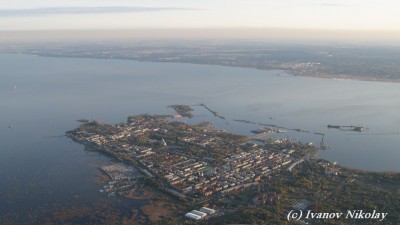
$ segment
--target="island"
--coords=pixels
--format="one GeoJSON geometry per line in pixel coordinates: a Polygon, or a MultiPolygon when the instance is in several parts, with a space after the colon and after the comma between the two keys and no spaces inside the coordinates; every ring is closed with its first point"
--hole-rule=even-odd
{"type": "MultiPolygon", "coordinates": [[[[288,213],[293,210],[320,212],[346,212],[350,210],[361,210],[372,212],[387,213],[378,218],[370,219],[349,220],[345,218],[330,219],[322,218],[304,218],[296,222],[305,224],[376,224],[381,220],[385,224],[397,224],[400,220],[398,212],[400,205],[400,176],[396,173],[376,173],[344,168],[315,156],[320,149],[311,143],[293,142],[289,138],[255,141],[252,137],[234,134],[208,126],[212,123],[191,124],[182,122],[174,115],[157,115],[143,114],[128,117],[127,122],[111,125],[95,120],[81,120],[82,124],[77,128],[66,133],[72,140],[85,145],[87,150],[101,152],[115,158],[118,163],[100,168],[113,179],[101,191],[111,197],[118,195],[134,199],[139,193],[155,191],[169,197],[162,198],[162,204],[153,203],[155,208],[145,209],[153,218],[142,223],[165,224],[292,224],[296,221],[287,221],[288,213]],[[154,216],[151,211],[160,213],[160,216],[154,216]],[[163,214],[166,207],[169,211],[163,214]]],[[[174,107],[177,111],[190,112],[189,108],[181,105],[174,107]]],[[[269,133],[269,129],[255,132],[269,133]]]]}

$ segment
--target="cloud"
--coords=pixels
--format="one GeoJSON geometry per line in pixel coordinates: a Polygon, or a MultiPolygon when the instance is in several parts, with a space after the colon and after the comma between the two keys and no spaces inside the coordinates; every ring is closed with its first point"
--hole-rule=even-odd
{"type": "Polygon", "coordinates": [[[182,10],[200,10],[198,9],[183,8],[153,7],[56,7],[52,8],[42,8],[20,9],[8,9],[0,10],[0,16],[36,16],[49,15],[72,14],[99,14],[122,13],[146,12],[157,11],[182,10]]]}

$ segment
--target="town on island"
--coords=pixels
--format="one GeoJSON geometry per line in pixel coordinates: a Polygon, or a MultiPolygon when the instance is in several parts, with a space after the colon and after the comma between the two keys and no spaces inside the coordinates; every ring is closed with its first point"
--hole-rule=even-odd
{"type": "MultiPolygon", "coordinates": [[[[181,122],[180,118],[185,117],[191,118],[193,109],[185,104],[172,106],[179,115],[154,115],[146,114],[129,116],[127,122],[111,125],[94,120],[79,120],[82,124],[77,128],[66,133],[73,141],[84,144],[87,150],[98,151],[106,154],[117,160],[118,163],[101,167],[102,171],[110,177],[111,181],[100,190],[110,196],[131,196],[149,185],[176,200],[174,208],[175,217],[183,221],[196,222],[203,221],[223,220],[229,215],[242,209],[243,205],[256,208],[268,205],[279,211],[276,218],[271,220],[279,222],[290,209],[305,210],[312,208],[322,209],[328,206],[321,205],[325,199],[335,198],[335,202],[327,207],[332,207],[336,204],[340,205],[343,200],[339,195],[353,199],[358,197],[349,189],[353,185],[366,184],[362,192],[373,192],[377,187],[365,181],[379,175],[344,168],[314,156],[321,149],[311,143],[293,142],[288,138],[276,139],[260,139],[261,136],[267,136],[272,133],[285,131],[275,128],[264,128],[253,131],[255,136],[238,135],[212,127],[212,122],[202,122],[195,124],[181,122]]],[[[221,116],[214,112],[214,116],[221,116]]],[[[396,177],[387,177],[388,180],[396,177]]]]}

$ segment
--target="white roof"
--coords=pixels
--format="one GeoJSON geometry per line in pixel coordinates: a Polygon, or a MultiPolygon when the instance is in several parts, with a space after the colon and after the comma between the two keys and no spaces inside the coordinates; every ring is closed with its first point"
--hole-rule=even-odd
{"type": "Polygon", "coordinates": [[[190,213],[197,215],[201,217],[203,217],[207,216],[207,214],[203,212],[195,210],[192,210],[190,213]]]}
{"type": "Polygon", "coordinates": [[[201,217],[192,213],[186,213],[185,216],[189,218],[194,220],[198,220],[202,218],[201,217]]]}
{"type": "Polygon", "coordinates": [[[217,212],[216,211],[212,209],[205,207],[203,207],[199,210],[208,214],[210,214],[217,212]]]}

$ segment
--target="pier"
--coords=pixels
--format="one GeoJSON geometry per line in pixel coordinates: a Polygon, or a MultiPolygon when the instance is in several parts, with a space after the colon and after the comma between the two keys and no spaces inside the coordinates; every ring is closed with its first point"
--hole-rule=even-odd
{"type": "Polygon", "coordinates": [[[226,119],[226,117],[219,115],[218,112],[214,111],[204,104],[202,104],[198,105],[203,107],[213,114],[213,115],[222,119],[226,119]]]}

